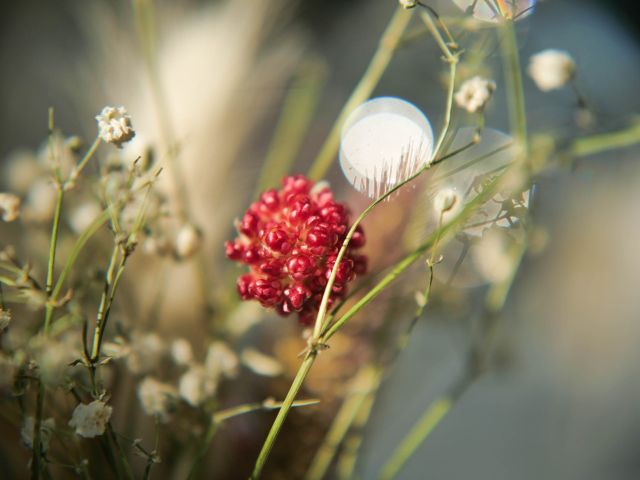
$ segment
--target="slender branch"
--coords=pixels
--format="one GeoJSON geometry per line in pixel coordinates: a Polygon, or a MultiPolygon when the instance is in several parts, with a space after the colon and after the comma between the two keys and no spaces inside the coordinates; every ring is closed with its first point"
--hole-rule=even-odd
{"type": "Polygon", "coordinates": [[[286,396],[264,443],[257,459],[251,476],[251,480],[256,480],[260,477],[265,464],[289,411],[302,384],[317,357],[317,351],[313,350],[308,352],[298,371],[286,396]]]}
{"type": "Polygon", "coordinates": [[[379,45],[364,74],[341,111],[320,151],[314,161],[309,171],[308,177],[316,181],[323,178],[331,165],[338,150],[342,126],[350,113],[370,96],[389,64],[400,42],[402,36],[411,18],[411,14],[401,7],[398,7],[386,28],[380,40],[379,45]]]}

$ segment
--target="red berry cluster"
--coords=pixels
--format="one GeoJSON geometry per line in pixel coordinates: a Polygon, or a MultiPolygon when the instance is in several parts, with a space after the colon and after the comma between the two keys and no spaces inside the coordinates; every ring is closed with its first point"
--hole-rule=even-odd
{"type": "MultiPolygon", "coordinates": [[[[298,312],[300,322],[309,325],[314,321],[329,277],[341,246],[349,228],[349,211],[344,205],[334,200],[331,190],[327,186],[316,185],[310,180],[301,175],[283,177],[281,190],[272,189],[265,192],[251,205],[237,225],[239,236],[233,241],[226,242],[225,249],[228,258],[249,265],[250,273],[240,276],[237,281],[237,289],[243,300],[255,299],[267,308],[273,308],[282,315],[298,312]]],[[[364,233],[359,226],[352,237],[347,250],[339,265],[329,301],[329,306],[346,294],[348,284],[356,275],[366,273],[367,257],[353,253],[365,243],[364,233]]]]}

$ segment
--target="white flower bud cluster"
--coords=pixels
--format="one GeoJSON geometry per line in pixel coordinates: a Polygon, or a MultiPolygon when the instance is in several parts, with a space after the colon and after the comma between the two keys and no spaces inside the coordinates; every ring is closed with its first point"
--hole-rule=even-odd
{"type": "Polygon", "coordinates": [[[482,111],[490,99],[496,88],[496,84],[491,80],[486,79],[479,76],[475,76],[464,82],[454,97],[457,105],[470,113],[474,113],[482,111]]]}
{"type": "Polygon", "coordinates": [[[572,79],[575,73],[575,63],[571,56],[565,51],[554,49],[548,49],[531,56],[527,71],[529,75],[534,81],[539,89],[545,92],[563,87],[572,79]]]}
{"type": "Polygon", "coordinates": [[[105,106],[99,114],[95,117],[97,121],[99,130],[99,136],[104,142],[113,144],[118,147],[132,139],[135,135],[131,122],[131,119],[124,107],[115,107],[105,106]]]}
{"type": "Polygon", "coordinates": [[[96,400],[88,404],[80,403],[73,412],[69,425],[74,428],[77,435],[86,438],[93,438],[103,434],[112,414],[112,407],[100,400],[96,400]]]}

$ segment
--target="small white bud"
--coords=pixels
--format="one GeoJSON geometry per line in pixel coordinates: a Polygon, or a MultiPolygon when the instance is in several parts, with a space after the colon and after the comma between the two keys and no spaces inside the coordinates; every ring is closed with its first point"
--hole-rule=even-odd
{"type": "Polygon", "coordinates": [[[100,114],[95,117],[97,121],[99,130],[99,136],[104,142],[113,144],[119,148],[125,143],[132,139],[136,135],[131,124],[131,119],[124,107],[115,107],[105,106],[100,114]]]}
{"type": "Polygon", "coordinates": [[[543,91],[547,91],[561,88],[571,80],[575,72],[575,63],[571,56],[565,51],[553,49],[548,49],[531,56],[527,71],[529,75],[534,81],[539,89],[543,91]]]}
{"type": "Polygon", "coordinates": [[[112,407],[107,405],[102,400],[96,400],[88,404],[79,404],[75,409],[69,422],[69,425],[74,428],[77,435],[86,438],[93,438],[102,435],[105,431],[106,426],[112,414],[112,407]]]}
{"type": "Polygon", "coordinates": [[[434,208],[438,214],[442,214],[449,211],[453,209],[458,202],[459,198],[457,194],[454,189],[450,188],[446,188],[439,190],[433,201],[434,208]]]}
{"type": "Polygon", "coordinates": [[[15,195],[11,193],[0,193],[0,216],[4,222],[10,222],[14,221],[19,218],[20,214],[20,207],[21,203],[20,198],[15,195]]]}
{"type": "Polygon", "coordinates": [[[175,246],[176,254],[181,258],[187,258],[197,251],[201,243],[201,234],[192,224],[186,224],[178,232],[175,242],[175,246]]]}
{"type": "Polygon", "coordinates": [[[491,80],[486,79],[479,76],[476,76],[463,83],[454,97],[457,105],[470,113],[475,113],[483,110],[496,88],[496,84],[491,80]]]}

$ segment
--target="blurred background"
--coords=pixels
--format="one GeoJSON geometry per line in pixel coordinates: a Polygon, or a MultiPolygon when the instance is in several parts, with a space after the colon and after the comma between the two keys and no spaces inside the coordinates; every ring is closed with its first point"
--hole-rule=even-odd
{"type": "MultiPolygon", "coordinates": [[[[495,367],[475,382],[399,474],[400,479],[633,479],[640,478],[640,348],[639,246],[640,147],[631,147],[578,159],[571,166],[544,171],[536,181],[536,194],[530,212],[546,240],[541,248],[525,257],[502,315],[506,319],[495,367]]],[[[234,235],[233,222],[249,204],[286,97],[297,88],[317,88],[316,104],[292,171],[306,172],[340,110],[365,69],[396,3],[390,0],[364,1],[190,1],[156,2],[158,68],[175,139],[181,146],[180,158],[195,223],[203,230],[204,250],[211,271],[224,264],[222,243],[234,235]]],[[[163,140],[145,71],[130,3],[26,0],[4,4],[0,24],[0,162],[8,162],[21,149],[36,150],[46,137],[47,109],[53,105],[58,128],[90,140],[95,134],[94,117],[105,104],[125,105],[133,118],[140,148],[163,140]]],[[[577,63],[577,83],[597,118],[592,131],[605,132],[627,127],[640,112],[640,14],[634,1],[541,0],[534,13],[517,24],[521,61],[546,48],[566,49],[577,63]]],[[[380,389],[367,426],[354,478],[375,478],[384,461],[432,400],[452,386],[463,371],[486,286],[438,291],[441,296],[417,324],[410,342],[380,389]]],[[[323,353],[304,395],[322,399],[319,406],[292,411],[265,471],[265,478],[301,478],[336,411],[349,379],[374,353],[363,346],[392,304],[411,297],[412,285],[403,281],[371,307],[330,351],[323,353]]],[[[173,264],[164,271],[149,257],[134,265],[131,275],[150,269],[134,290],[139,291],[141,317],[149,313],[153,299],[143,297],[159,274],[168,278],[168,294],[157,314],[157,329],[168,342],[177,335],[188,337],[200,354],[207,349],[202,337],[217,334],[195,305],[192,265],[173,264]]],[[[284,370],[274,377],[244,373],[221,391],[223,406],[284,395],[298,364],[300,328],[290,319],[266,318],[244,335],[235,347],[254,345],[276,357],[284,370]]],[[[441,124],[443,105],[442,65],[436,45],[428,38],[400,49],[373,94],[403,97],[422,109],[435,127],[441,124]]],[[[259,413],[233,420],[216,436],[207,461],[209,478],[246,478],[274,415],[259,413]]],[[[542,94],[526,75],[524,79],[530,133],[551,134],[561,143],[586,134],[576,123],[576,98],[570,89],[542,94]]],[[[383,249],[395,233],[384,228],[389,212],[402,211],[411,197],[395,199],[365,223],[373,272],[390,264],[403,252],[383,249]]],[[[486,73],[496,80],[497,92],[487,113],[486,126],[505,131],[509,127],[498,51],[486,57],[486,73]]],[[[336,162],[328,176],[338,196],[358,211],[368,203],[346,183],[336,162]]],[[[0,446],[0,459],[11,465],[9,478],[21,478],[20,470],[29,456],[9,461],[19,437],[15,432],[0,446]]],[[[155,478],[185,478],[179,464],[159,465],[155,478]]],[[[0,224],[0,246],[21,241],[19,231],[0,224]]],[[[227,278],[213,278],[218,298],[236,295],[227,278]]],[[[444,17],[460,14],[449,1],[429,2],[444,17]]],[[[412,312],[397,308],[392,320],[406,323],[412,312]]],[[[250,308],[227,320],[263,315],[250,308]]],[[[7,189],[6,169],[0,182],[7,189]]],[[[153,421],[142,427],[151,432],[153,421]]]]}

